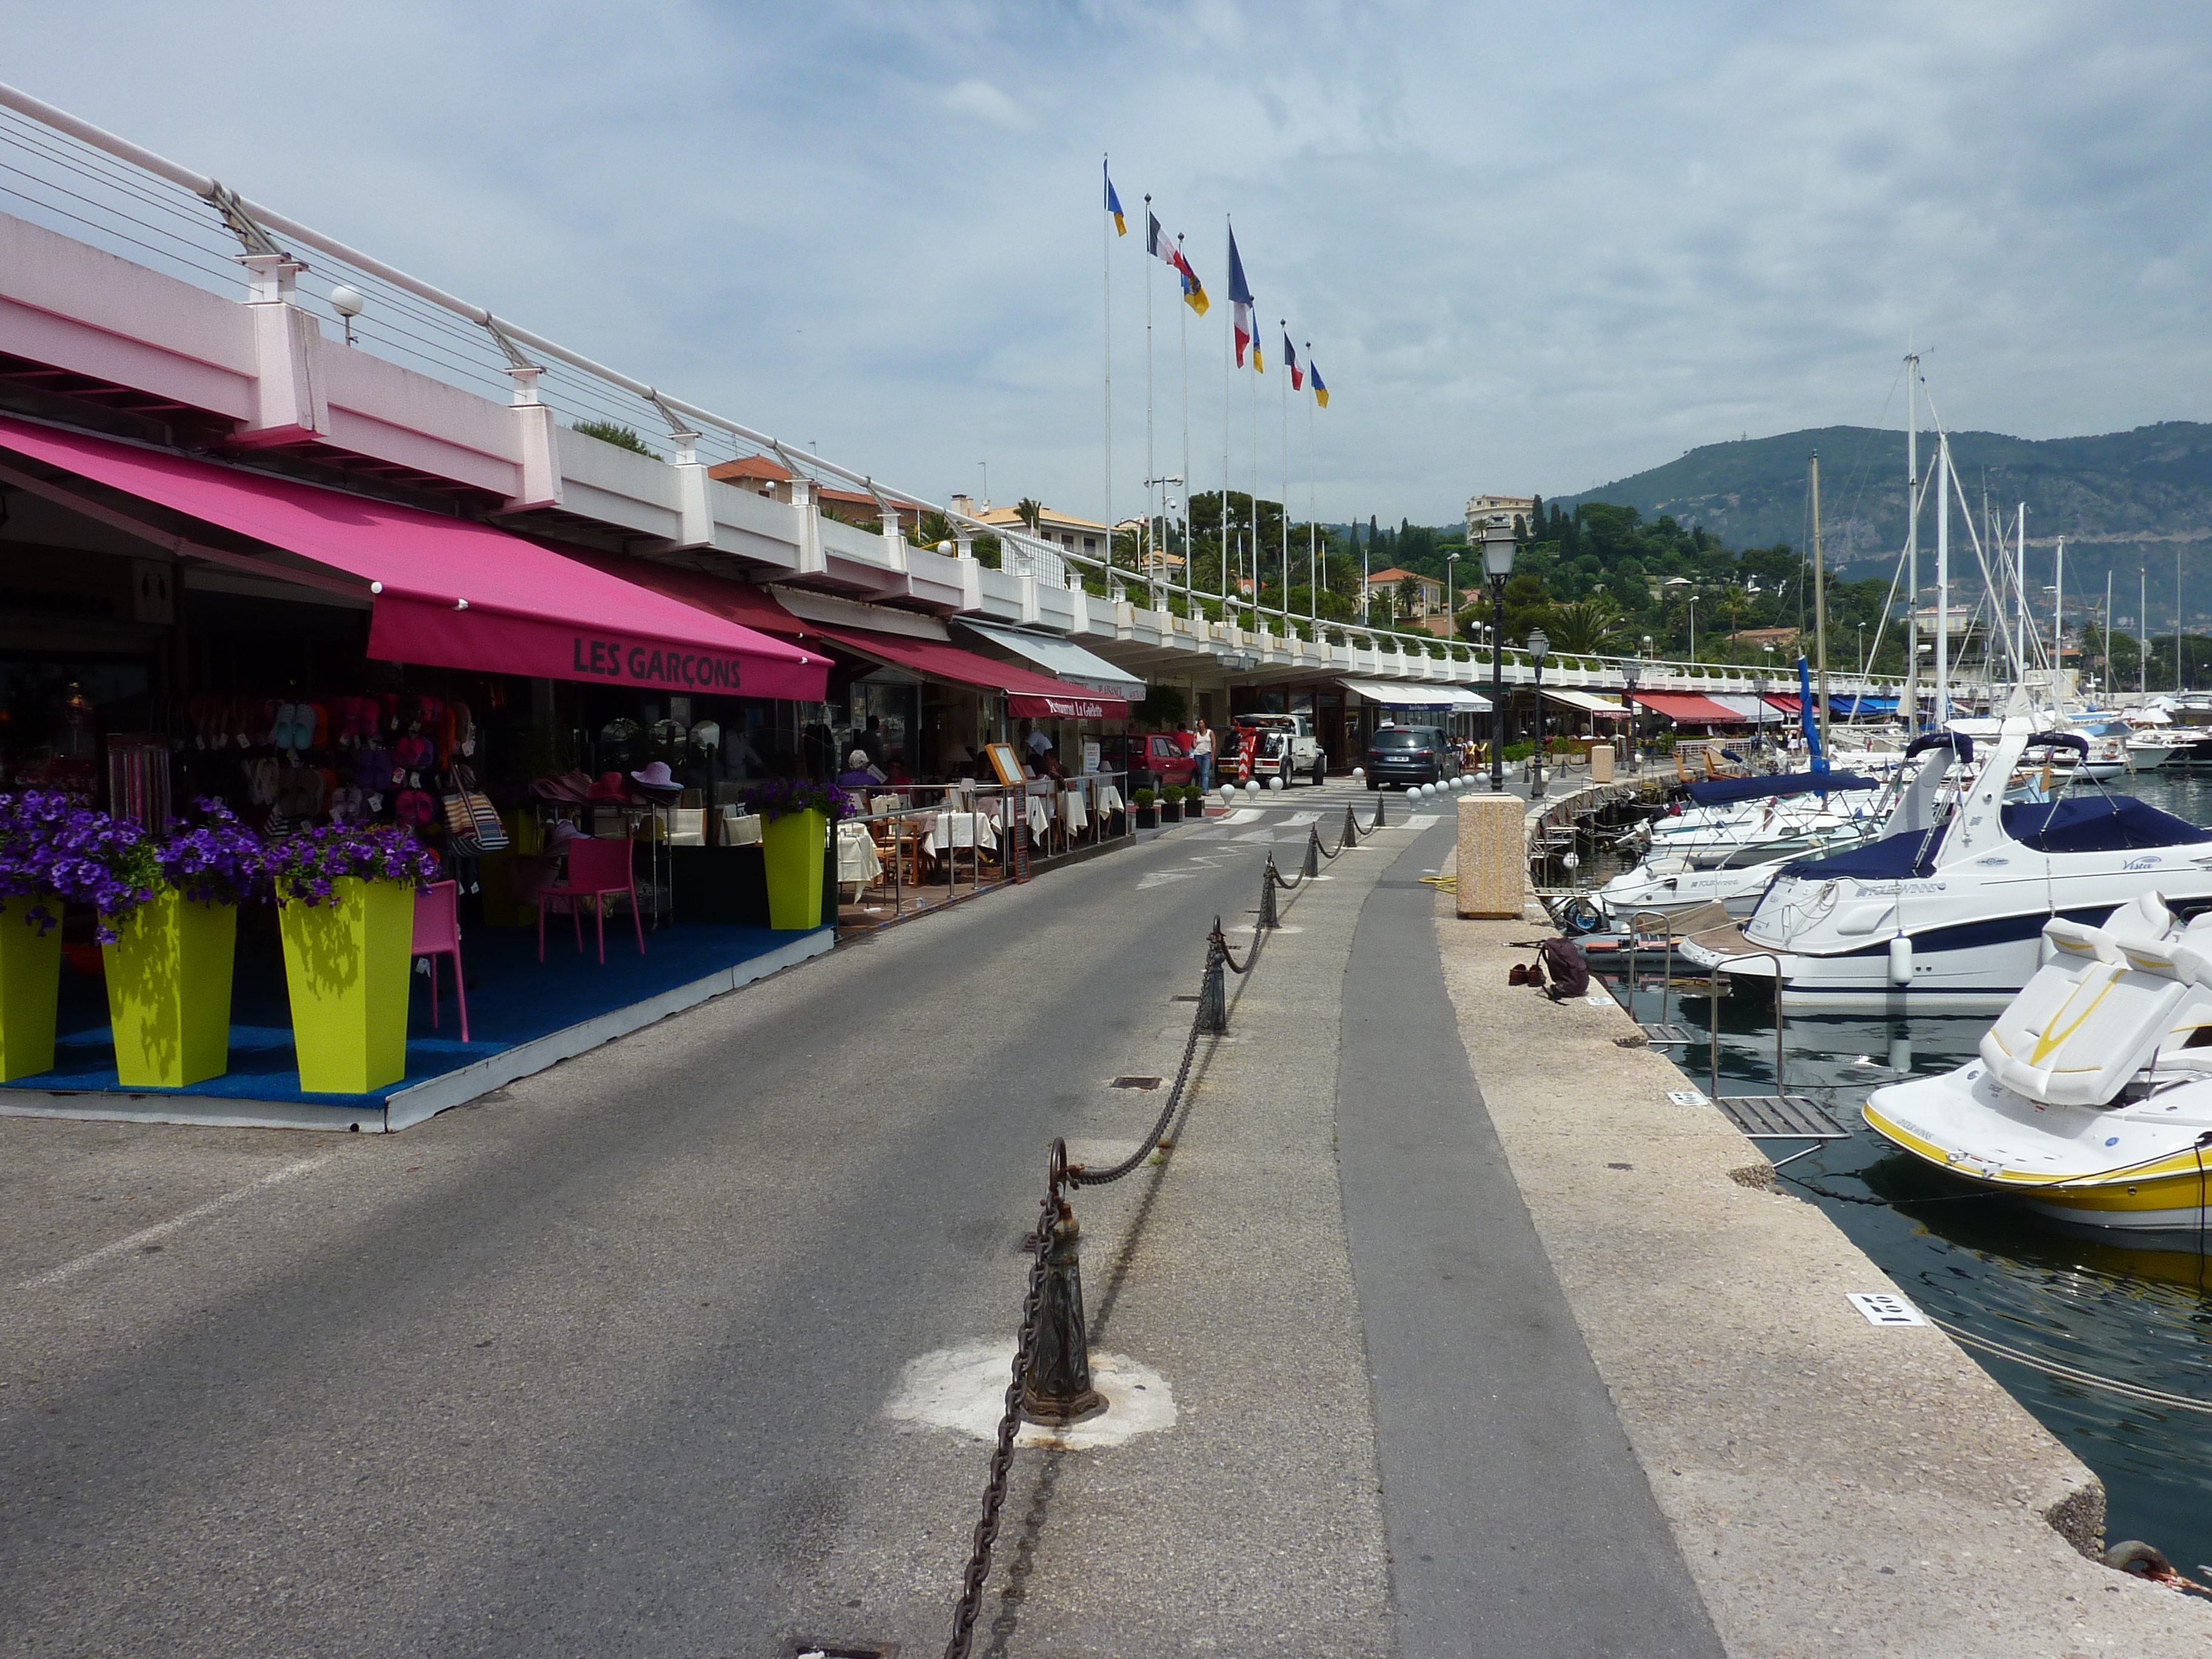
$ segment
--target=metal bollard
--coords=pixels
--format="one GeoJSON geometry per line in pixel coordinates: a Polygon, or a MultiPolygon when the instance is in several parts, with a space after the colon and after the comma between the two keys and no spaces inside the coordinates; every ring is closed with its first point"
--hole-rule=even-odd
{"type": "Polygon", "coordinates": [[[1210,944],[1196,1012],[1196,1027],[1202,1033],[1218,1035],[1227,1032],[1225,984],[1225,964],[1221,947],[1210,944]]]}
{"type": "Polygon", "coordinates": [[[1091,1384],[1079,1266],[1079,1226],[1064,1202],[1053,1225],[1042,1283],[1037,1328],[1023,1384],[1022,1414],[1033,1421],[1049,1424],[1083,1420],[1107,1410],[1107,1401],[1091,1384]]]}
{"type": "Polygon", "coordinates": [[[1347,848],[1357,845],[1361,833],[1352,805],[1346,805],[1344,827],[1340,839],[1340,848],[1347,848]]]}
{"type": "Polygon", "coordinates": [[[1371,830],[1378,830],[1386,826],[1385,805],[1387,795],[1387,790],[1377,790],[1376,811],[1371,830]]]}
{"type": "Polygon", "coordinates": [[[1263,876],[1262,892],[1255,927],[1255,941],[1259,929],[1278,929],[1280,925],[1277,908],[1276,891],[1277,872],[1272,854],[1269,854],[1263,876]]]}
{"type": "Polygon", "coordinates": [[[1302,870],[1302,878],[1315,878],[1319,874],[1322,849],[1316,826],[1310,826],[1310,835],[1302,870]]]}

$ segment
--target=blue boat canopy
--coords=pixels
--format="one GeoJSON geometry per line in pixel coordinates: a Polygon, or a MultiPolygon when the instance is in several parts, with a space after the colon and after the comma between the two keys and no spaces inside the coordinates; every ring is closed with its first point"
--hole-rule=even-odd
{"type": "Polygon", "coordinates": [[[1795,860],[1783,866],[1780,875],[1826,881],[1846,877],[1869,881],[1893,880],[1927,875],[1933,871],[1948,823],[1932,828],[1904,832],[1829,856],[1795,860]]]}
{"type": "Polygon", "coordinates": [[[2076,796],[2047,803],[2005,806],[2001,817],[2006,834],[2032,849],[2052,854],[2134,850],[2212,842],[2212,830],[2199,828],[2132,797],[2076,796]]]}
{"type": "Polygon", "coordinates": [[[1878,781],[1859,775],[1839,772],[1807,772],[1773,775],[1711,780],[1690,784],[1686,791],[1692,800],[1701,805],[1717,805],[1758,799],[1776,798],[1806,793],[1878,789],[1878,781]]]}

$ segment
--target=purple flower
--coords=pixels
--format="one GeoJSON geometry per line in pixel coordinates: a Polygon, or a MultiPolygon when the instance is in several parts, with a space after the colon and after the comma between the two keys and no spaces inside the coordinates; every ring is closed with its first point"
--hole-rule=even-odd
{"type": "Polygon", "coordinates": [[[313,907],[331,902],[336,880],[349,878],[413,882],[434,878],[441,869],[437,857],[404,827],[372,824],[332,824],[304,830],[275,844],[267,854],[267,866],[280,900],[313,907]]]}
{"type": "Polygon", "coordinates": [[[809,811],[823,812],[834,823],[859,811],[852,797],[835,783],[816,782],[803,779],[772,779],[748,786],[741,797],[747,810],[771,821],[787,814],[809,811]]]}

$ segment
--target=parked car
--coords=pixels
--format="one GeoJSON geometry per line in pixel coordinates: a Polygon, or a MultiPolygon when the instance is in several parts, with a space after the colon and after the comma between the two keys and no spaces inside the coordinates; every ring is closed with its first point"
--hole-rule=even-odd
{"type": "Polygon", "coordinates": [[[1103,769],[1129,773],[1128,787],[1183,787],[1197,782],[1197,763],[1174,732],[1133,732],[1102,738],[1100,764],[1103,769]]]}
{"type": "Polygon", "coordinates": [[[1405,787],[1440,781],[1458,775],[1462,769],[1456,747],[1441,729],[1425,726],[1391,726],[1376,730],[1370,742],[1364,763],[1368,788],[1374,791],[1390,782],[1405,787]]]}
{"type": "MultiPolygon", "coordinates": [[[[1239,742],[1249,736],[1254,741],[1252,777],[1263,784],[1280,775],[1286,789],[1302,778],[1320,786],[1327,775],[1327,757],[1311,731],[1306,716],[1288,714],[1240,714],[1234,719],[1239,742]]],[[[1225,769],[1232,777],[1237,769],[1233,757],[1225,769]]]]}

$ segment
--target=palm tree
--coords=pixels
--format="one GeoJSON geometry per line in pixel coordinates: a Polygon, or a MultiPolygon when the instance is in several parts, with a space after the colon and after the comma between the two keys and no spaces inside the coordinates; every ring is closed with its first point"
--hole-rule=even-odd
{"type": "Polygon", "coordinates": [[[1018,520],[1034,534],[1038,533],[1043,510],[1041,503],[1031,498],[1024,498],[1017,503],[1015,509],[1018,520]]]}
{"type": "Polygon", "coordinates": [[[1625,617],[1617,601],[1601,591],[1589,599],[1553,605],[1546,621],[1547,631],[1555,649],[1574,653],[1601,652],[1620,629],[1625,617]]]}

